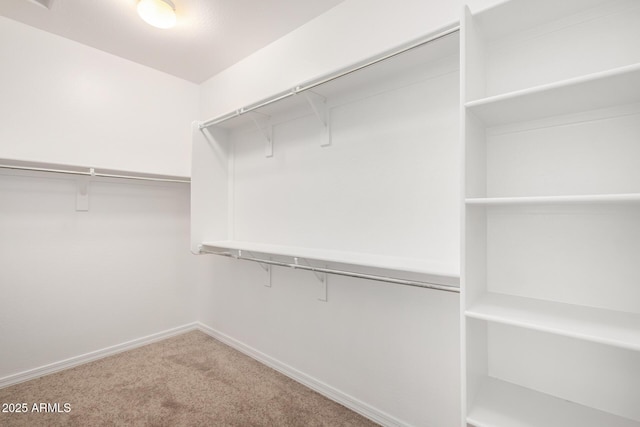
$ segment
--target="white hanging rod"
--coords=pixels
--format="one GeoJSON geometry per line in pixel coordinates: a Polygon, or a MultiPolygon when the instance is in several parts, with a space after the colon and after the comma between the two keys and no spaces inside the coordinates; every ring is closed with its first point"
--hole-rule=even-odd
{"type": "Polygon", "coordinates": [[[279,93],[271,97],[229,113],[202,122],[198,125],[200,130],[223,122],[249,112],[316,87],[378,63],[389,59],[413,49],[417,48],[440,39],[454,33],[459,32],[461,26],[457,25],[434,35],[419,39],[399,49],[395,50],[380,57],[372,59],[366,62],[304,84],[298,86],[288,91],[279,93]]]}
{"type": "Polygon", "coordinates": [[[319,273],[326,273],[330,274],[371,280],[408,286],[432,289],[456,293],[460,293],[459,287],[452,285],[445,285],[421,281],[404,279],[386,276],[369,274],[343,270],[312,266],[307,264],[292,263],[288,263],[255,257],[248,257],[241,254],[237,254],[226,252],[214,251],[200,248],[200,252],[222,256],[264,264],[311,271],[319,273]]]}
{"type": "MultiPolygon", "coordinates": [[[[50,167],[28,165],[27,162],[19,162],[22,164],[4,164],[8,160],[0,159],[0,169],[6,169],[30,171],[55,173],[76,175],[102,177],[136,180],[153,181],[159,182],[190,183],[190,178],[170,178],[163,175],[146,174],[133,172],[117,173],[98,172],[95,168],[83,167],[77,167],[79,169],[87,169],[86,171],[80,170],[64,169],[55,164],[50,167]]],[[[76,166],[66,166],[69,167],[74,167],[76,166]]]]}

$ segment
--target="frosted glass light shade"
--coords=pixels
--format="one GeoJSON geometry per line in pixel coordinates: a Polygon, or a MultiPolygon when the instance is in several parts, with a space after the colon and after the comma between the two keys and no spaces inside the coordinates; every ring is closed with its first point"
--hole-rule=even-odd
{"type": "Polygon", "coordinates": [[[137,12],[142,19],[149,24],[155,27],[164,29],[173,27],[176,23],[176,17],[174,5],[169,0],[139,0],[137,8],[137,12]]]}

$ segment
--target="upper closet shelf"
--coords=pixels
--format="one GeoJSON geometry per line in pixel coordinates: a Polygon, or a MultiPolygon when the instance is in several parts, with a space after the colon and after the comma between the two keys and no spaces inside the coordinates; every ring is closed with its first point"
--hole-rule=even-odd
{"type": "MultiPolygon", "coordinates": [[[[419,65],[428,63],[434,60],[458,54],[459,44],[458,34],[459,26],[453,26],[411,42],[375,57],[338,71],[298,85],[288,90],[214,118],[202,122],[198,125],[201,130],[213,127],[230,130],[240,129],[258,126],[261,130],[281,120],[286,120],[302,115],[315,114],[326,126],[328,118],[322,110],[327,106],[327,99],[333,104],[352,99],[376,86],[380,90],[385,90],[394,84],[394,80],[401,70],[413,70],[413,75],[408,77],[418,81],[425,78],[419,65]]],[[[406,85],[408,80],[405,75],[399,84],[406,85]]]]}
{"type": "Polygon", "coordinates": [[[488,126],[494,126],[555,116],[576,113],[615,106],[640,102],[640,64],[631,65],[549,84],[472,101],[466,103],[467,110],[471,112],[488,126]]]}
{"type": "Polygon", "coordinates": [[[39,172],[45,172],[72,175],[76,175],[92,177],[117,178],[121,179],[166,182],[183,183],[190,184],[190,177],[140,172],[106,169],[83,166],[29,161],[9,159],[0,159],[0,169],[8,169],[39,172]]]}
{"type": "MultiPolygon", "coordinates": [[[[293,259],[293,263],[287,263],[288,266],[304,268],[303,264],[299,263],[300,260],[310,260],[322,263],[334,263],[413,273],[418,273],[426,277],[425,285],[430,284],[435,286],[422,286],[458,292],[459,280],[459,273],[454,266],[432,263],[423,260],[371,254],[308,248],[236,241],[216,241],[214,242],[203,242],[202,247],[203,252],[223,254],[234,251],[230,256],[237,258],[258,261],[271,259],[268,257],[285,257],[293,259]],[[267,257],[253,257],[253,253],[263,254],[267,257]],[[242,251],[251,256],[243,257],[242,251]]],[[[365,274],[360,274],[354,271],[331,270],[326,272],[338,274],[343,272],[350,276],[366,278],[383,277],[365,274]]],[[[385,281],[403,284],[402,282],[415,282],[418,287],[421,282],[391,278],[385,281]]],[[[321,266],[319,270],[327,270],[321,266]]],[[[282,262],[275,265],[283,265],[282,262]]]]}

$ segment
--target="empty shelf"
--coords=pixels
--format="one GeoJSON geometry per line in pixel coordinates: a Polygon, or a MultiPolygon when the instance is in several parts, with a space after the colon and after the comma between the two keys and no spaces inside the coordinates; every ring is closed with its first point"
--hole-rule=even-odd
{"type": "Polygon", "coordinates": [[[640,314],[622,312],[569,304],[495,293],[488,293],[483,296],[465,312],[468,317],[527,328],[634,350],[640,350],[640,314]]]}
{"type": "Polygon", "coordinates": [[[318,249],[237,241],[216,241],[214,242],[204,242],[203,246],[209,249],[224,251],[226,250],[254,252],[274,256],[281,256],[343,264],[424,274],[436,283],[453,286],[459,286],[459,273],[454,267],[422,260],[369,254],[337,251],[318,249]]]}
{"type": "Polygon", "coordinates": [[[640,203],[640,193],[627,193],[625,194],[577,195],[557,196],[541,196],[519,197],[498,197],[476,198],[466,198],[466,205],[490,206],[527,205],[559,205],[582,204],[615,204],[640,203]]]}
{"type": "Polygon", "coordinates": [[[633,420],[621,417],[513,384],[493,378],[486,378],[483,383],[467,417],[467,422],[476,427],[565,427],[569,426],[592,427],[639,427],[640,423],[633,420]]]}
{"type": "Polygon", "coordinates": [[[466,108],[480,119],[488,126],[495,126],[593,110],[615,106],[640,102],[640,63],[553,83],[472,101],[466,103],[466,108]]]}

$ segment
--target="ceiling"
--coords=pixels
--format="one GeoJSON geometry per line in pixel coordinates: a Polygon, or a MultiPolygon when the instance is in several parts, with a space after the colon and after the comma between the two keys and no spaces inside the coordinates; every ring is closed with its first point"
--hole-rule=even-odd
{"type": "Polygon", "coordinates": [[[178,23],[174,28],[163,30],[152,27],[142,21],[136,13],[137,0],[0,0],[0,15],[165,72],[196,83],[200,83],[335,6],[345,0],[172,0],[176,8],[178,23]],[[37,3],[50,4],[49,9],[37,3]]]}

